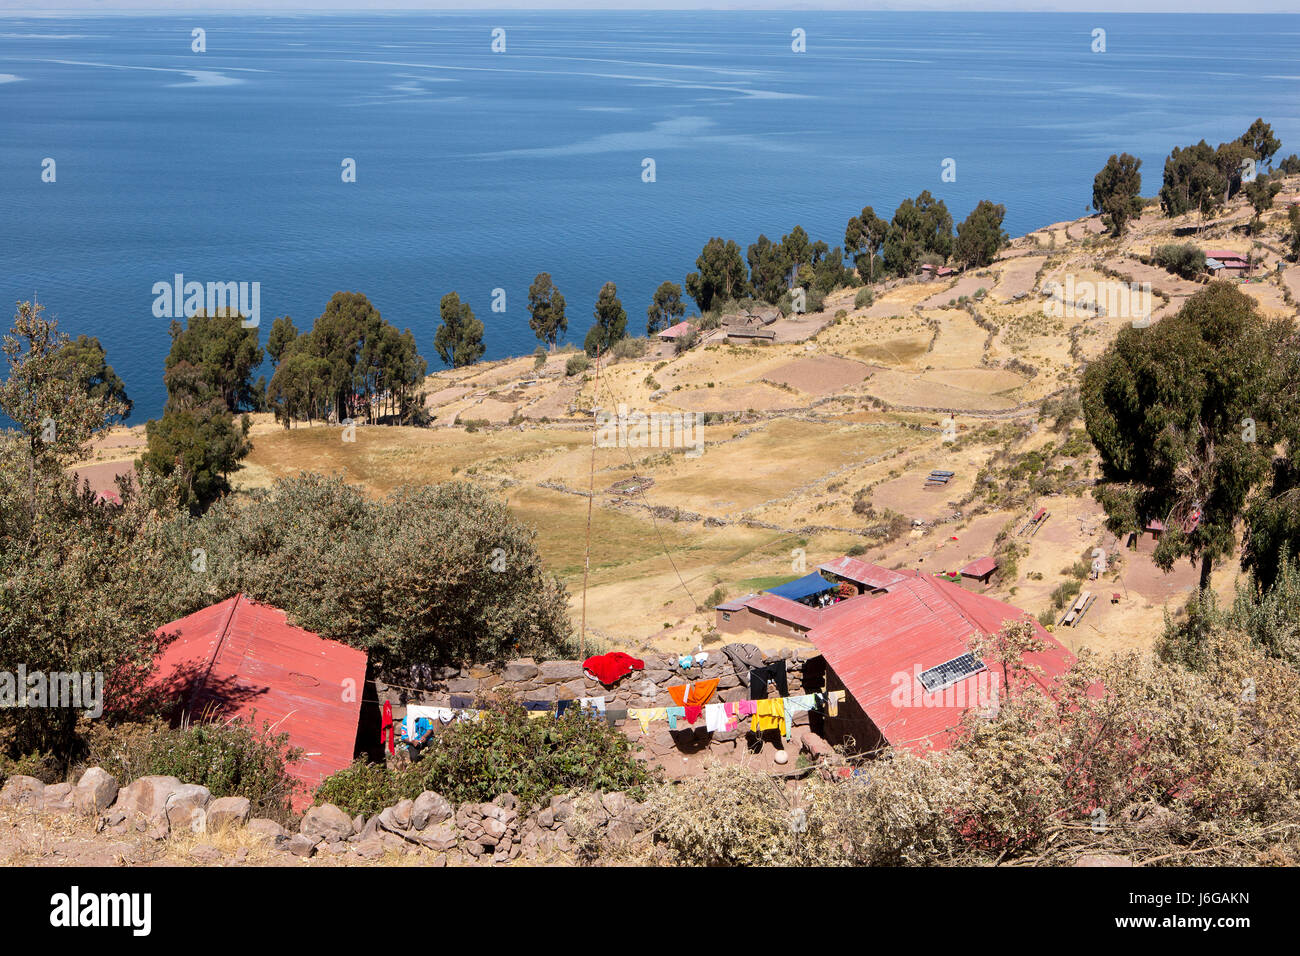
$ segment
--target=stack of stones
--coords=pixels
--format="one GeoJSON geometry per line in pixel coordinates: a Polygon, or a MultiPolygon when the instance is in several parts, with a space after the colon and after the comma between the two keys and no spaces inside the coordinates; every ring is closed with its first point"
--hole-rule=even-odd
{"type": "MultiPolygon", "coordinates": [[[[376,681],[381,699],[393,703],[395,718],[401,721],[405,702],[450,707],[452,695],[474,698],[503,690],[520,700],[547,702],[604,696],[607,709],[650,708],[673,706],[667,687],[716,677],[719,681],[715,701],[728,702],[749,699],[751,689],[740,680],[730,660],[719,651],[713,651],[704,665],[681,669],[675,656],[652,655],[644,658],[645,670],[632,671],[610,688],[585,677],[580,661],[553,660],[539,663],[530,658],[511,661],[499,668],[474,666],[461,669],[445,668],[438,672],[428,691],[404,699],[402,689],[376,681]]],[[[708,734],[699,720],[694,727],[670,731],[666,722],[651,723],[648,735],[643,735],[637,722],[629,718],[619,725],[630,738],[641,743],[652,756],[661,757],[682,749],[697,753],[706,747],[715,754],[744,745],[745,730],[708,734]]],[[[769,656],[786,662],[788,688],[791,695],[803,694],[803,659],[798,651],[787,648],[769,656]]],[[[796,727],[807,727],[808,714],[797,716],[796,727]]]]}

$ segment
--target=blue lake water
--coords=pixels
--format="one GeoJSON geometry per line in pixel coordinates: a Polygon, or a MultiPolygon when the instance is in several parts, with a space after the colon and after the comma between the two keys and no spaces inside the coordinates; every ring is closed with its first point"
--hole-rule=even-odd
{"type": "Polygon", "coordinates": [[[439,298],[455,289],[486,324],[487,358],[529,352],[537,345],[527,324],[526,289],[537,271],[550,271],[569,302],[569,340],[582,342],[600,285],[613,280],[638,334],[653,290],[665,278],[681,283],[707,238],[778,238],[796,223],[833,246],[842,242],[845,221],[868,203],[888,219],[900,200],[929,188],[960,219],[983,197],[1005,204],[1012,235],[1086,213],[1093,176],[1113,151],[1142,157],[1145,195],[1157,192],[1164,157],[1173,145],[1232,139],[1262,114],[1283,141],[1283,154],[1300,151],[1300,17],[941,13],[495,13],[384,16],[0,18],[0,300],[39,299],[67,332],[98,335],[136,403],[135,422],[161,414],[168,319],[154,317],[152,285],[182,272],[187,280],[260,282],[262,343],[274,315],[289,314],[305,329],[336,290],[361,290],[395,326],[412,329],[432,369],[439,298]],[[191,52],[193,27],[206,30],[206,53],[191,52]],[[41,182],[42,159],[55,159],[57,182],[41,182]],[[356,159],[357,182],[342,182],[343,158],[356,159]],[[506,52],[492,52],[492,29],[505,29],[506,52]],[[956,182],[940,180],[945,158],[956,160],[956,182]],[[490,310],[495,288],[506,290],[506,312],[490,310]],[[1106,52],[1092,52],[1094,28],[1106,30],[1106,52]],[[642,182],[642,160],[655,160],[656,182],[642,182]],[[806,32],[806,53],[791,51],[794,29],[806,32]]]}

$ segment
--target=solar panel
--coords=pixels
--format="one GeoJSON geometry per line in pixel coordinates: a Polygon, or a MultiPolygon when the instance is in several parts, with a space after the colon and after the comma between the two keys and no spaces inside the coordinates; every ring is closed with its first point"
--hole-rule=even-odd
{"type": "Polygon", "coordinates": [[[919,676],[919,680],[928,692],[934,692],[943,689],[985,669],[985,665],[971,653],[966,654],[924,671],[919,676]]]}

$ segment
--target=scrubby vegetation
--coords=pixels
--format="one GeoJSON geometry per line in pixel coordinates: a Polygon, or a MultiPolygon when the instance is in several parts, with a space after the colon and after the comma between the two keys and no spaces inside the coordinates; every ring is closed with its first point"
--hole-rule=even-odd
{"type": "Polygon", "coordinates": [[[580,714],[530,719],[521,705],[504,697],[481,702],[490,708],[478,721],[453,723],[435,732],[420,759],[398,770],[362,761],[326,779],[316,793],[317,802],[331,802],[351,813],[373,813],[404,798],[412,798],[429,789],[455,803],[487,801],[502,793],[513,793],[525,806],[536,807],[548,796],[578,789],[601,791],[631,791],[635,796],[651,779],[645,764],[636,759],[635,748],[623,732],[595,716],[580,714]]]}

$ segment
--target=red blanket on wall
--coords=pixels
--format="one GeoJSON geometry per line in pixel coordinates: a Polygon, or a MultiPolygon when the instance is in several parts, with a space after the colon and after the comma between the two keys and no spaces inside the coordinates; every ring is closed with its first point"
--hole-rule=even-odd
{"type": "Polygon", "coordinates": [[[622,652],[611,652],[606,654],[590,657],[583,662],[583,667],[589,676],[605,685],[611,685],[633,670],[644,670],[644,662],[622,652]]]}

